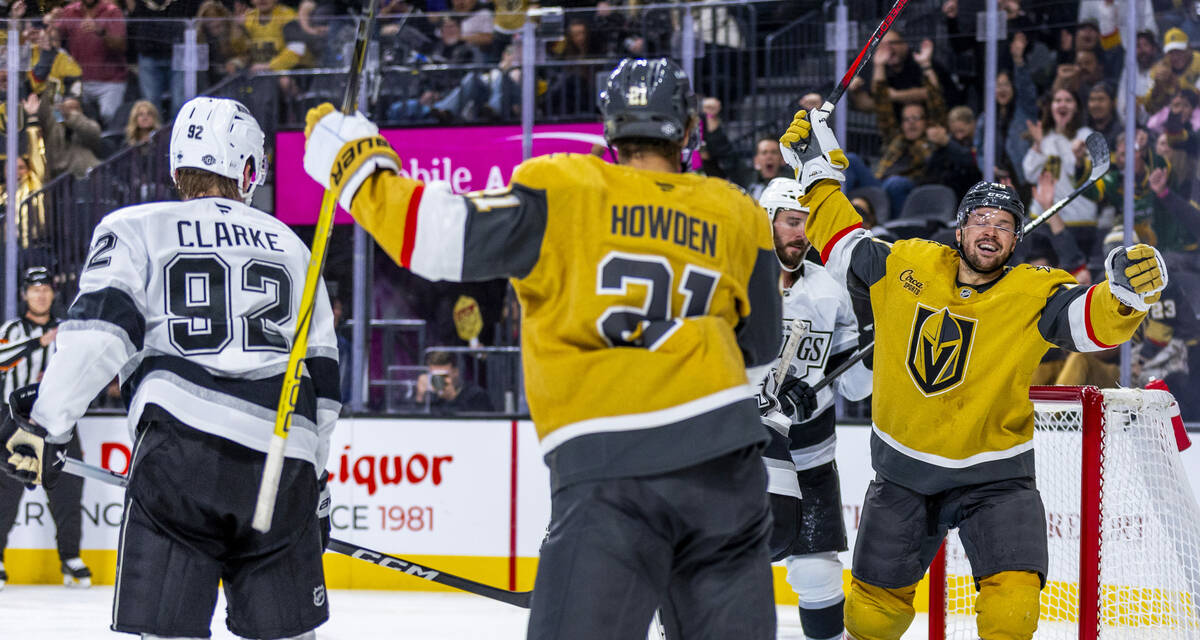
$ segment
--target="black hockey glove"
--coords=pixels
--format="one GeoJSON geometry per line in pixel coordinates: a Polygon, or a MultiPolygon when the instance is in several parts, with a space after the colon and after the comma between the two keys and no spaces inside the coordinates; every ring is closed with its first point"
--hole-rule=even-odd
{"type": "Polygon", "coordinates": [[[4,472],[25,485],[29,489],[33,489],[39,484],[50,490],[55,486],[62,467],[69,433],[62,442],[53,442],[48,440],[49,433],[42,427],[31,422],[29,416],[38,394],[38,385],[34,384],[15,390],[9,397],[9,412],[0,428],[0,439],[3,449],[0,453],[4,472]]]}
{"type": "Polygon", "coordinates": [[[787,376],[780,387],[778,398],[783,411],[797,422],[806,422],[817,409],[817,401],[816,392],[805,382],[801,378],[787,376]]]}
{"type": "Polygon", "coordinates": [[[328,484],[329,471],[323,471],[319,479],[319,492],[317,508],[316,512],[319,522],[322,546],[323,550],[328,548],[328,544],[331,536],[331,494],[328,484]]]}

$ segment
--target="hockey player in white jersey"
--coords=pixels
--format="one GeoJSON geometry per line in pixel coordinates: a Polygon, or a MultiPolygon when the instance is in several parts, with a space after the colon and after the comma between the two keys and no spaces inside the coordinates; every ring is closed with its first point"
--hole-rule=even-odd
{"type": "MultiPolygon", "coordinates": [[[[872,394],[872,374],[861,361],[839,376],[834,383],[814,393],[811,387],[851,356],[859,345],[858,322],[846,287],[838,285],[819,262],[813,260],[804,227],[809,211],[798,202],[803,190],[795,179],[781,177],[770,181],[759,200],[772,221],[776,254],[782,267],[780,282],[783,298],[784,328],[802,332],[790,362],[783,363],[791,336],[784,336],[784,353],[764,381],[760,405],[766,413],[779,409],[788,417],[787,439],[790,460],[765,460],[769,468],[793,464],[800,500],[789,506],[791,492],[779,483],[772,483],[772,506],[776,519],[771,548],[776,557],[786,557],[788,582],[798,595],[802,627],[809,640],[840,638],[843,630],[843,569],[837,553],[847,549],[839,482],[835,459],[835,428],[834,389],[848,400],[860,400],[872,394]],[[782,384],[777,383],[779,368],[786,367],[782,384]]],[[[771,447],[768,454],[778,451],[778,447],[771,447]]]]}
{"type": "Polygon", "coordinates": [[[309,251],[290,229],[275,218],[246,204],[265,177],[264,133],[245,107],[232,99],[196,98],[183,106],[175,122],[170,143],[170,169],[183,201],[137,205],[108,214],[95,230],[91,252],[80,278],[80,291],[58,333],[58,352],[39,385],[16,390],[2,434],[7,471],[30,485],[53,485],[60,470],[56,461],[69,430],[100,390],[119,373],[135,442],[121,530],[112,629],[151,638],[208,638],[219,583],[224,582],[230,631],[245,638],[311,638],[328,613],[321,560],[329,522],[317,514],[331,432],[339,409],[337,350],[331,311],[323,282],[318,290],[305,365],[286,455],[273,528],[265,535],[253,531],[250,522],[297,318],[309,251]]]}

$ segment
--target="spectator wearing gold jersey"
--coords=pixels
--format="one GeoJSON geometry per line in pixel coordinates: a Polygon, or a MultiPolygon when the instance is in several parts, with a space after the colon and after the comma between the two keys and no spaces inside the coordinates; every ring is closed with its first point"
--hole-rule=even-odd
{"type": "Polygon", "coordinates": [[[1200,53],[1191,48],[1188,36],[1180,28],[1172,28],[1167,31],[1163,39],[1164,58],[1155,63],[1150,72],[1152,87],[1146,98],[1145,105],[1148,113],[1153,113],[1168,105],[1176,93],[1183,88],[1195,88],[1200,80],[1200,53]]]}

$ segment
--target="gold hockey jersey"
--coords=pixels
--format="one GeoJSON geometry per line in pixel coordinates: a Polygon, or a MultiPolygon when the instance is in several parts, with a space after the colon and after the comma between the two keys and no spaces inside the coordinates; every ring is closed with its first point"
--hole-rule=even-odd
{"type": "Polygon", "coordinates": [[[1032,372],[1048,349],[1056,345],[1076,352],[1108,349],[1130,338],[1144,315],[1122,306],[1111,294],[1106,281],[1085,289],[1063,270],[1024,265],[1008,268],[999,279],[977,288],[956,282],[959,256],[955,248],[916,238],[889,245],[872,238],[837,185],[830,181],[814,186],[802,201],[811,211],[805,230],[834,277],[869,295],[875,323],[872,459],[876,471],[888,480],[926,494],[966,485],[1033,475],[1033,408],[1028,394],[1032,372]]]}
{"type": "Polygon", "coordinates": [[[745,369],[767,365],[778,350],[781,310],[771,229],[754,200],[726,181],[689,174],[658,173],[609,164],[592,155],[556,154],[527,160],[516,169],[509,188],[458,196],[443,183],[427,185],[383,171],[368,179],[355,195],[350,212],[400,264],[431,280],[476,280],[510,277],[522,305],[522,346],[528,403],[556,486],[580,480],[655,473],[682,468],[764,440],[745,369]]]}

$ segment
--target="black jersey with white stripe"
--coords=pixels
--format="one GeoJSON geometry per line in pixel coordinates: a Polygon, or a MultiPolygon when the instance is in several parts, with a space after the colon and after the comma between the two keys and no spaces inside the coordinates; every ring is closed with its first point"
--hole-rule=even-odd
{"type": "MultiPolygon", "coordinates": [[[[128,406],[131,428],[146,412],[164,411],[191,427],[261,451],[267,451],[289,352],[296,330],[309,250],[287,226],[268,214],[227,198],[204,198],[183,202],[152,203],[121,209],[107,216],[94,231],[91,251],[80,278],[80,291],[58,333],[58,353],[46,371],[32,418],[53,434],[64,433],[85,410],[89,401],[118,373],[128,406]]],[[[317,293],[302,381],[285,455],[311,461],[321,470],[327,457],[329,436],[340,408],[337,348],[330,305],[323,280],[317,293]]]]}
{"type": "Polygon", "coordinates": [[[52,341],[46,345],[41,345],[41,337],[59,325],[59,319],[52,317],[43,325],[22,316],[8,321],[0,327],[0,371],[4,371],[3,395],[0,399],[0,405],[6,404],[11,393],[16,389],[38,382],[50,358],[55,353],[55,343],[52,341]]]}

